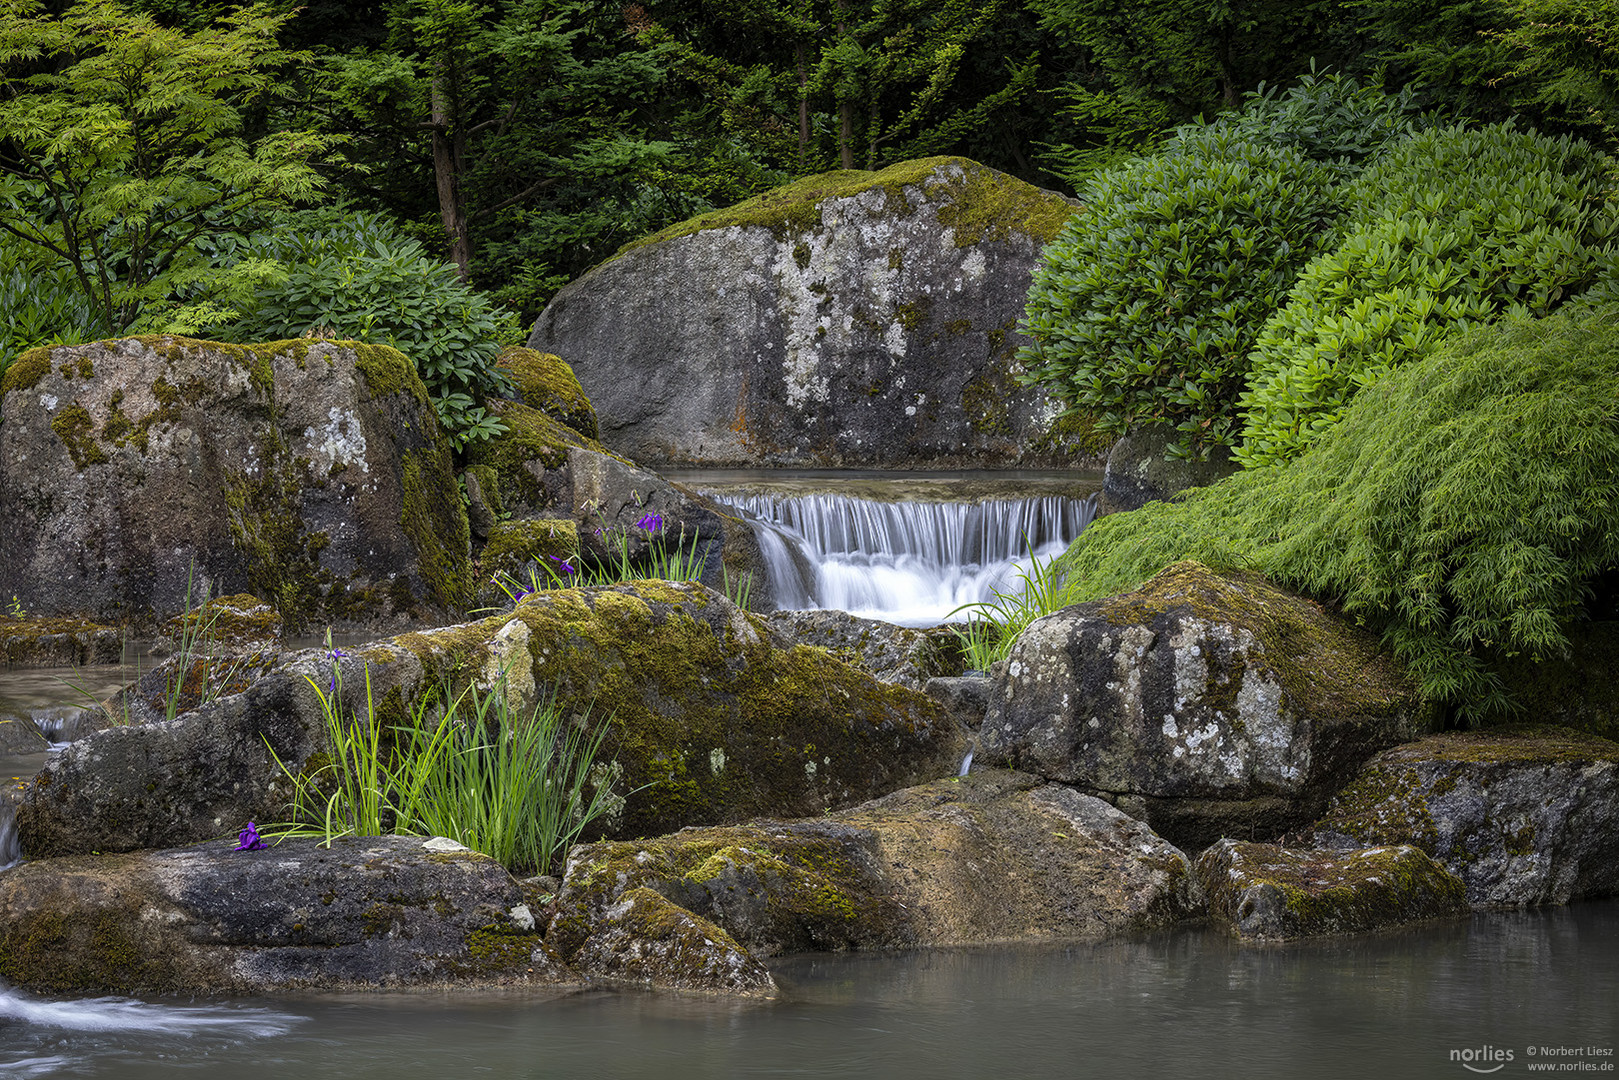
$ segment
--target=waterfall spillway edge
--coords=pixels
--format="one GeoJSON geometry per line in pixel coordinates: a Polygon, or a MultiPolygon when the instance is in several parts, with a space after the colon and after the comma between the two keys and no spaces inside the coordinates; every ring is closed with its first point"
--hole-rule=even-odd
{"type": "Polygon", "coordinates": [[[995,591],[1015,592],[1032,559],[1046,561],[1061,553],[1095,517],[1095,499],[1056,495],[963,502],[886,501],[827,493],[799,495],[756,494],[710,491],[706,494],[753,522],[778,606],[789,609],[831,608],[904,625],[926,625],[968,617],[958,608],[994,598],[995,591]]]}

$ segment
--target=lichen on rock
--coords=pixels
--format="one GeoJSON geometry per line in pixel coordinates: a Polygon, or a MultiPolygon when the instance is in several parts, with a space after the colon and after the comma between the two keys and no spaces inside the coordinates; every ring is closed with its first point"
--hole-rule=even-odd
{"type": "Polygon", "coordinates": [[[1198,850],[1224,835],[1274,836],[1311,819],[1360,764],[1377,751],[1415,735],[1429,714],[1411,681],[1368,632],[1316,603],[1284,592],[1251,575],[1216,573],[1196,563],[1178,563],[1130,593],[1065,609],[1031,623],[1015,644],[995,688],[981,734],[986,758],[1105,794],[1177,843],[1198,850]]]}

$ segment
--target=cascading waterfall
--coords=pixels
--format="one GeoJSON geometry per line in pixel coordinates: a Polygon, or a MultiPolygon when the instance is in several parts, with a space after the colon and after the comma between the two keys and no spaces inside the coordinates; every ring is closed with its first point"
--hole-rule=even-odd
{"type": "Polygon", "coordinates": [[[705,493],[753,521],[778,605],[784,609],[828,608],[906,625],[927,625],[968,616],[955,610],[1017,588],[1032,556],[1043,561],[1059,555],[1095,517],[1095,499],[1056,495],[971,502],[890,502],[825,493],[804,495],[748,494],[711,490],[705,493]]]}

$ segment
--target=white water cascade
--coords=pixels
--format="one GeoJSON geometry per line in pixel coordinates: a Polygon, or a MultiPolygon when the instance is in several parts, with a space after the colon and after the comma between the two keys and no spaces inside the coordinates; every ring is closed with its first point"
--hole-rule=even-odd
{"type": "Polygon", "coordinates": [[[825,493],[790,495],[708,491],[704,493],[753,520],[778,606],[788,609],[831,608],[903,625],[929,625],[970,616],[959,607],[994,598],[994,591],[1017,591],[1033,557],[1044,562],[1061,553],[1095,517],[1095,499],[1060,495],[967,502],[885,501],[825,493]]]}

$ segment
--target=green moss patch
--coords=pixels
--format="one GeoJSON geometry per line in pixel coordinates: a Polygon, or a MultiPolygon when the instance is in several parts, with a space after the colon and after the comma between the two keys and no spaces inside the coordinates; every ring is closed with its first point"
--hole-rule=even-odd
{"type": "Polygon", "coordinates": [[[820,205],[830,199],[851,197],[879,187],[884,192],[886,211],[899,218],[914,212],[905,188],[920,189],[928,198],[947,200],[939,215],[940,223],[953,229],[957,248],[1006,238],[1014,232],[1026,234],[1043,244],[1053,240],[1077,207],[1065,199],[961,157],[936,157],[903,162],[878,172],[839,170],[801,179],[731,207],[701,215],[625,245],[614,257],[643,246],[711,229],[731,227],[757,227],[769,230],[779,241],[812,231],[821,225],[820,205]]]}
{"type": "Polygon", "coordinates": [[[497,366],[508,372],[523,403],[542,412],[584,436],[594,439],[599,436],[597,416],[570,366],[557,356],[522,347],[508,347],[497,357],[497,366]]]}
{"type": "Polygon", "coordinates": [[[491,468],[498,479],[497,491],[507,507],[545,505],[547,499],[541,479],[526,466],[531,462],[541,469],[557,469],[566,464],[569,449],[578,448],[609,454],[601,444],[532,407],[518,402],[494,402],[490,408],[508,428],[506,434],[468,446],[469,464],[491,468]]]}

